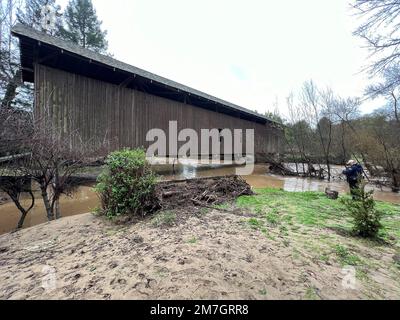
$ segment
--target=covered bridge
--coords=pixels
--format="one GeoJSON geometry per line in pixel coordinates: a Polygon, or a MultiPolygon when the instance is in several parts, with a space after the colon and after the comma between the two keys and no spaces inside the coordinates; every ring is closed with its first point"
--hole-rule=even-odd
{"type": "Polygon", "coordinates": [[[35,97],[34,110],[35,116],[45,116],[66,133],[77,129],[84,139],[107,139],[113,142],[112,149],[126,147],[147,147],[150,143],[146,141],[146,134],[150,129],[157,128],[162,129],[168,134],[169,121],[177,121],[178,129],[191,128],[200,134],[200,129],[255,129],[255,155],[275,154],[279,152],[282,136],[282,130],[278,124],[261,115],[239,106],[146,71],[81,47],[72,43],[37,31],[27,26],[17,24],[12,31],[13,35],[18,37],[20,41],[21,61],[23,80],[35,83],[35,97]]]}

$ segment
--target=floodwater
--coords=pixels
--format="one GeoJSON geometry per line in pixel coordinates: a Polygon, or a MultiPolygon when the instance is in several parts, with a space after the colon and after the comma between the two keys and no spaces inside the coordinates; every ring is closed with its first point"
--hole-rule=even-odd
{"type": "MultiPolygon", "coordinates": [[[[62,216],[70,216],[90,212],[94,210],[98,206],[99,200],[92,187],[88,186],[80,186],[73,194],[71,197],[66,196],[62,196],[60,200],[60,207],[62,216]]],[[[12,201],[10,201],[0,205],[0,235],[14,230],[20,217],[20,213],[12,201]]],[[[43,202],[39,192],[35,192],[35,206],[28,214],[24,222],[24,228],[47,222],[47,219],[43,202]]],[[[21,201],[24,207],[29,207],[31,200],[27,198],[21,201]]]]}
{"type": "MultiPolygon", "coordinates": [[[[252,187],[257,188],[269,187],[276,188],[281,188],[287,191],[324,191],[327,186],[342,194],[348,192],[348,187],[346,182],[339,179],[335,179],[331,182],[323,181],[315,179],[295,177],[286,177],[268,173],[268,166],[263,164],[256,164],[252,175],[242,176],[252,187]]],[[[166,165],[155,168],[161,176],[161,180],[175,180],[199,177],[219,176],[235,174],[237,166],[215,165],[208,166],[200,164],[186,164],[175,166],[175,174],[171,166],[166,165]]],[[[99,204],[99,199],[91,186],[80,186],[71,197],[63,196],[60,201],[61,212],[63,216],[68,216],[90,212],[94,210],[99,204]]],[[[0,234],[6,233],[14,229],[20,216],[19,212],[12,202],[7,202],[0,205],[0,234]]],[[[43,223],[47,221],[43,204],[39,193],[36,193],[36,205],[28,215],[24,224],[24,228],[43,223]]],[[[391,192],[388,188],[379,189],[375,186],[374,199],[400,204],[400,194],[391,192]]],[[[339,172],[343,169],[337,165],[334,169],[339,172]]],[[[24,204],[28,205],[30,201],[26,200],[24,204]]],[[[374,188],[368,184],[367,189],[374,188]]]]}

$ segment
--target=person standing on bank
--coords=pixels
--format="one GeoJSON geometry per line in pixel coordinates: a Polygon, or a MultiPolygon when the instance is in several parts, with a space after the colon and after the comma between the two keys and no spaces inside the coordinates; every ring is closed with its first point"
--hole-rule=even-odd
{"type": "Polygon", "coordinates": [[[342,172],[346,177],[350,188],[350,192],[354,200],[356,196],[355,190],[359,189],[359,188],[361,181],[363,172],[363,168],[357,161],[353,160],[349,160],[346,164],[346,169],[342,172]]]}

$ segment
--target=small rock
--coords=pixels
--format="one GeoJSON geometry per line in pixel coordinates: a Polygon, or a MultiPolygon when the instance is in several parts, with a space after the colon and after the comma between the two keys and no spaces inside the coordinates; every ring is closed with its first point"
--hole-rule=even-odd
{"type": "Polygon", "coordinates": [[[156,280],[152,279],[147,279],[147,283],[145,287],[148,288],[153,288],[155,287],[157,283],[156,280]]]}
{"type": "Polygon", "coordinates": [[[331,199],[335,200],[338,199],[338,195],[339,195],[338,191],[331,190],[328,186],[325,190],[325,193],[328,198],[331,199]]]}
{"type": "Polygon", "coordinates": [[[81,276],[82,275],[78,273],[74,275],[74,279],[76,279],[76,280],[80,278],[81,276]]]}
{"type": "Polygon", "coordinates": [[[144,240],[143,237],[139,236],[140,235],[135,235],[132,239],[133,242],[138,243],[143,243],[144,240]]]}
{"type": "Polygon", "coordinates": [[[1,247],[0,249],[0,253],[5,253],[9,251],[9,249],[5,247],[1,247]]]}
{"type": "Polygon", "coordinates": [[[109,263],[109,267],[112,269],[116,268],[118,265],[118,263],[114,261],[113,261],[109,263]]]}

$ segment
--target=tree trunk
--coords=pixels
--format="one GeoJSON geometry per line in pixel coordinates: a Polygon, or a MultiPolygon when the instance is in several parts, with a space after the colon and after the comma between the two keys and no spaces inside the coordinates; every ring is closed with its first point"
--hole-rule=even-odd
{"type": "Polygon", "coordinates": [[[47,190],[47,186],[43,184],[40,184],[41,193],[44,204],[46,211],[48,221],[50,221],[54,220],[54,216],[50,203],[47,190]]]}
{"type": "Polygon", "coordinates": [[[17,92],[17,89],[21,82],[21,72],[19,69],[14,75],[12,79],[7,84],[5,92],[4,97],[1,103],[1,108],[10,108],[13,101],[16,96],[17,92]]]}
{"type": "Polygon", "coordinates": [[[341,125],[341,141],[342,155],[342,161],[344,165],[346,163],[348,159],[347,158],[347,154],[345,140],[345,130],[344,123],[342,120],[341,125]]]}
{"type": "Polygon", "coordinates": [[[9,194],[9,195],[20,212],[21,214],[21,216],[18,222],[17,226],[17,230],[22,228],[23,226],[24,221],[26,217],[29,212],[33,207],[35,203],[35,199],[33,194],[32,191],[29,191],[29,193],[31,197],[31,204],[29,208],[27,209],[23,208],[19,200],[19,198],[20,197],[9,194]]]}
{"type": "Polygon", "coordinates": [[[332,180],[331,179],[331,170],[329,158],[328,157],[326,161],[328,176],[328,181],[332,180]]]}
{"type": "Polygon", "coordinates": [[[59,200],[58,198],[55,203],[55,213],[56,219],[60,219],[61,218],[61,214],[59,200]]]}
{"type": "Polygon", "coordinates": [[[393,98],[394,102],[394,115],[397,123],[400,124],[400,121],[398,113],[398,105],[397,101],[398,102],[396,97],[393,91],[391,94],[393,98]]]}

